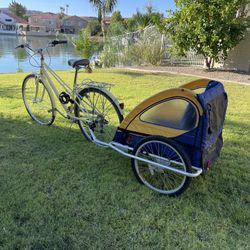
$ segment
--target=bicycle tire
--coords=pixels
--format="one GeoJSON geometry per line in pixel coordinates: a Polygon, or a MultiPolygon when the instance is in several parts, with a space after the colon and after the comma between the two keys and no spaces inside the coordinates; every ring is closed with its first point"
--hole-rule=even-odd
{"type": "Polygon", "coordinates": [[[81,131],[87,140],[93,140],[89,131],[90,127],[95,134],[96,138],[103,141],[108,143],[111,142],[115,134],[117,128],[120,124],[123,119],[123,115],[121,113],[119,108],[112,98],[102,90],[98,88],[92,87],[82,89],[79,93],[80,99],[76,97],[75,109],[74,107],[75,116],[79,118],[82,117],[80,113],[85,113],[86,120],[84,121],[78,120],[77,122],[81,131]],[[103,103],[107,104],[108,103],[113,110],[111,116],[112,117],[107,117],[107,114],[104,115],[101,111],[97,109],[98,99],[103,103]],[[98,125],[97,118],[99,116],[103,123],[102,126],[100,121],[98,125]],[[85,112],[81,112],[81,109],[90,109],[85,112]],[[91,102],[90,100],[92,95],[93,99],[91,102]]]}
{"type": "MultiPolygon", "coordinates": [[[[149,136],[139,142],[135,147],[132,153],[133,155],[175,168],[188,172],[191,172],[191,164],[189,158],[186,153],[181,147],[181,146],[174,141],[161,136],[149,136]],[[172,163],[173,161],[179,163],[172,163]]],[[[160,168],[152,164],[147,163],[131,158],[132,169],[137,179],[140,183],[145,185],[152,190],[161,194],[171,196],[175,196],[179,195],[184,192],[190,183],[191,178],[183,175],[172,172],[172,171],[160,168]]]]}
{"type": "Polygon", "coordinates": [[[54,122],[55,116],[55,104],[54,106],[52,95],[41,79],[37,80],[37,79],[36,75],[32,74],[28,75],[28,77],[27,75],[23,81],[22,88],[22,98],[26,109],[28,113],[32,119],[34,121],[41,125],[45,125],[49,126],[54,122]]]}

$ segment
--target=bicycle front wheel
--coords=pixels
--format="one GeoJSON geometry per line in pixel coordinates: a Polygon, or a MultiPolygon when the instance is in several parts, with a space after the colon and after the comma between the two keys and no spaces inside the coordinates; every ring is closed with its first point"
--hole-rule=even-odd
{"type": "Polygon", "coordinates": [[[93,131],[97,139],[108,143],[112,141],[116,132],[117,128],[120,124],[123,119],[123,115],[121,114],[120,110],[117,105],[112,99],[112,98],[103,91],[97,88],[90,87],[84,89],[80,91],[79,96],[76,100],[75,107],[75,116],[79,118],[78,123],[80,128],[86,139],[90,140],[92,139],[89,128],[93,131]]]}
{"type": "Polygon", "coordinates": [[[31,74],[33,75],[29,75],[24,79],[22,87],[22,95],[24,103],[25,106],[28,113],[32,119],[36,122],[41,125],[51,125],[53,122],[55,118],[55,111],[52,96],[50,92],[46,87],[41,79],[37,79],[36,75],[31,74]]]}

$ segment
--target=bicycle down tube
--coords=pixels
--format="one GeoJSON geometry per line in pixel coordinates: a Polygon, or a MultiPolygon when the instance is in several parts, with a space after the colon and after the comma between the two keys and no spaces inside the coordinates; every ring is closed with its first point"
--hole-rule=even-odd
{"type": "MultiPolygon", "coordinates": [[[[81,98],[75,90],[76,84],[75,80],[74,83],[73,89],[70,88],[43,60],[41,60],[41,64],[40,75],[41,79],[44,80],[45,84],[53,91],[59,101],[59,98],[60,94],[58,91],[53,81],[49,75],[48,72],[51,74],[60,85],[69,95],[73,95],[73,100],[76,97],[81,98]]],[[[68,106],[67,105],[60,102],[60,103],[64,109],[69,118],[78,120],[82,120],[82,119],[75,116],[71,115],[71,113],[68,106]]],[[[55,107],[56,110],[54,111],[58,111],[60,114],[60,111],[55,107]]],[[[81,108],[79,104],[76,102],[75,102],[79,107],[80,108],[81,108]]],[[[62,112],[61,115],[63,115],[62,112]]]]}

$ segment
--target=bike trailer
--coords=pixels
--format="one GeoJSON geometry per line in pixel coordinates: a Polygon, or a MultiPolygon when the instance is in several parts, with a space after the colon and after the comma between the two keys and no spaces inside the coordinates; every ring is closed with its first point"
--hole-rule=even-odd
{"type": "Polygon", "coordinates": [[[176,88],[163,91],[145,100],[132,110],[119,126],[115,136],[113,142],[121,144],[133,148],[144,138],[150,136],[159,136],[167,138],[174,141],[183,149],[190,159],[191,165],[197,168],[201,168],[204,174],[209,169],[218,157],[220,153],[223,144],[222,133],[227,106],[227,95],[222,84],[217,81],[206,79],[201,79],[186,84],[176,88]]]}

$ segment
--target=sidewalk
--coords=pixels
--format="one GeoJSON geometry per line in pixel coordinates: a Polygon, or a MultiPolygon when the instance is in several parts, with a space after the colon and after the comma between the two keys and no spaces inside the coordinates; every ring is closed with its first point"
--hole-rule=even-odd
{"type": "Polygon", "coordinates": [[[229,70],[215,69],[209,71],[200,67],[180,66],[159,66],[155,67],[151,66],[138,66],[136,67],[123,67],[122,69],[152,73],[165,73],[178,74],[190,76],[197,76],[197,77],[213,79],[221,81],[227,81],[244,85],[246,85],[250,86],[250,74],[248,73],[229,70]]]}

